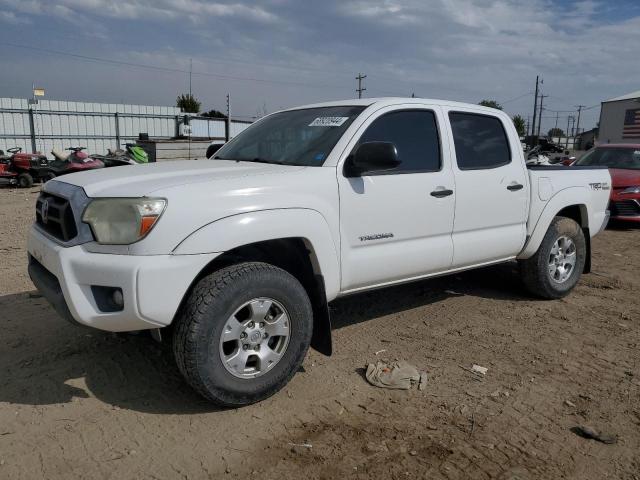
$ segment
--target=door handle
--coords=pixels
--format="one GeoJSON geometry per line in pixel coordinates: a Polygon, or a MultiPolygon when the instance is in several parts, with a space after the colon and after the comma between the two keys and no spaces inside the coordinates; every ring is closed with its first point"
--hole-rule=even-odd
{"type": "Polygon", "coordinates": [[[446,197],[451,195],[454,193],[453,190],[447,189],[439,189],[441,190],[436,190],[431,192],[430,195],[434,197],[439,198],[446,197]]]}
{"type": "Polygon", "coordinates": [[[524,185],[520,184],[512,184],[506,187],[510,191],[517,191],[522,189],[524,185]]]}

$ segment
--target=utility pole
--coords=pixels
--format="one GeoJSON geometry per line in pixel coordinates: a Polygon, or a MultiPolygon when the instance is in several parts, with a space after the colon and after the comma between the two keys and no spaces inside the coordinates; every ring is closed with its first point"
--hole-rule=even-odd
{"type": "Polygon", "coordinates": [[[524,136],[529,136],[530,118],[530,116],[527,116],[526,125],[526,135],[524,136]]]}
{"type": "Polygon", "coordinates": [[[581,110],[586,107],[583,105],[579,105],[577,106],[578,110],[577,112],[578,114],[577,119],[576,130],[576,134],[580,134],[579,129],[580,124],[581,110]]]}
{"type": "Polygon", "coordinates": [[[544,98],[548,97],[550,95],[546,95],[540,94],[540,100],[538,124],[538,137],[540,136],[541,128],[542,117],[543,105],[544,98]]]}
{"type": "Polygon", "coordinates": [[[365,89],[367,88],[362,87],[362,80],[363,80],[368,76],[361,73],[360,72],[356,78],[357,81],[358,79],[358,89],[357,87],[356,91],[358,94],[358,98],[361,99],[362,97],[362,92],[367,90],[365,89]]]}
{"type": "Polygon", "coordinates": [[[192,59],[190,59],[189,79],[189,95],[191,98],[192,94],[192,59]]]}
{"type": "Polygon", "coordinates": [[[568,150],[569,136],[570,120],[573,118],[570,114],[567,118],[567,126],[566,139],[566,143],[565,150],[568,150]]]}
{"type": "Polygon", "coordinates": [[[225,124],[225,142],[228,142],[230,138],[231,121],[230,117],[231,111],[231,98],[229,92],[226,96],[226,112],[227,116],[225,124]]]}
{"type": "MultiPolygon", "coordinates": [[[[535,135],[536,129],[536,123],[537,105],[538,101],[539,81],[539,76],[536,76],[536,82],[535,93],[534,104],[533,117],[531,133],[532,136],[535,135]]],[[[537,143],[537,138],[534,142],[534,147],[537,143]]]]}

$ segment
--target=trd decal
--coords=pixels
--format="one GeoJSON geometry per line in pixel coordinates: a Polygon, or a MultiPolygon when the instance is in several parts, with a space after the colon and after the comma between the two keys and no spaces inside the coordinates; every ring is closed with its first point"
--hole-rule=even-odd
{"type": "Polygon", "coordinates": [[[610,186],[609,183],[605,182],[601,182],[603,183],[591,183],[589,184],[592,190],[610,190],[610,186]]]}

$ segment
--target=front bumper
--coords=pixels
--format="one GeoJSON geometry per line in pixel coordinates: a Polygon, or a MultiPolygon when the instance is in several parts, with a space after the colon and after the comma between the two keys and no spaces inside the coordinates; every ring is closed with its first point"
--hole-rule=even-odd
{"type": "Polygon", "coordinates": [[[611,219],[619,221],[632,222],[640,222],[640,196],[634,195],[635,196],[617,194],[617,195],[612,196],[609,208],[611,211],[611,219]]]}
{"type": "Polygon", "coordinates": [[[119,332],[158,328],[170,325],[184,296],[192,283],[205,266],[220,253],[194,255],[159,255],[141,256],[94,253],[87,251],[83,245],[65,247],[53,241],[32,226],[28,237],[29,273],[36,287],[62,317],[90,327],[108,331],[119,332]],[[122,289],[124,302],[122,310],[105,312],[100,309],[91,286],[113,287],[122,289]]]}

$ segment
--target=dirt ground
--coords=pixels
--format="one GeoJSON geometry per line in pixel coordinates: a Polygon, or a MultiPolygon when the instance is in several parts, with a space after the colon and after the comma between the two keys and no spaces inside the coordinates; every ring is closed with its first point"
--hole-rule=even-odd
{"type": "Polygon", "coordinates": [[[0,198],[0,478],[22,479],[239,478],[469,478],[532,479],[547,478],[640,479],[640,229],[610,228],[594,240],[594,273],[584,276],[574,293],[560,301],[536,301],[523,294],[514,265],[500,266],[343,299],[332,305],[335,353],[331,359],[311,351],[302,370],[283,391],[258,405],[225,411],[211,407],[189,389],[162,348],[145,336],[125,337],[75,327],[59,319],[43,298],[37,297],[26,273],[25,239],[38,190],[2,189],[0,198]],[[380,359],[406,359],[429,373],[427,390],[393,391],[372,387],[362,378],[365,365],[380,359]],[[617,435],[618,443],[610,445],[578,437],[570,429],[583,424],[617,435]],[[489,368],[485,378],[476,378],[464,368],[475,363],[489,368]]]}

